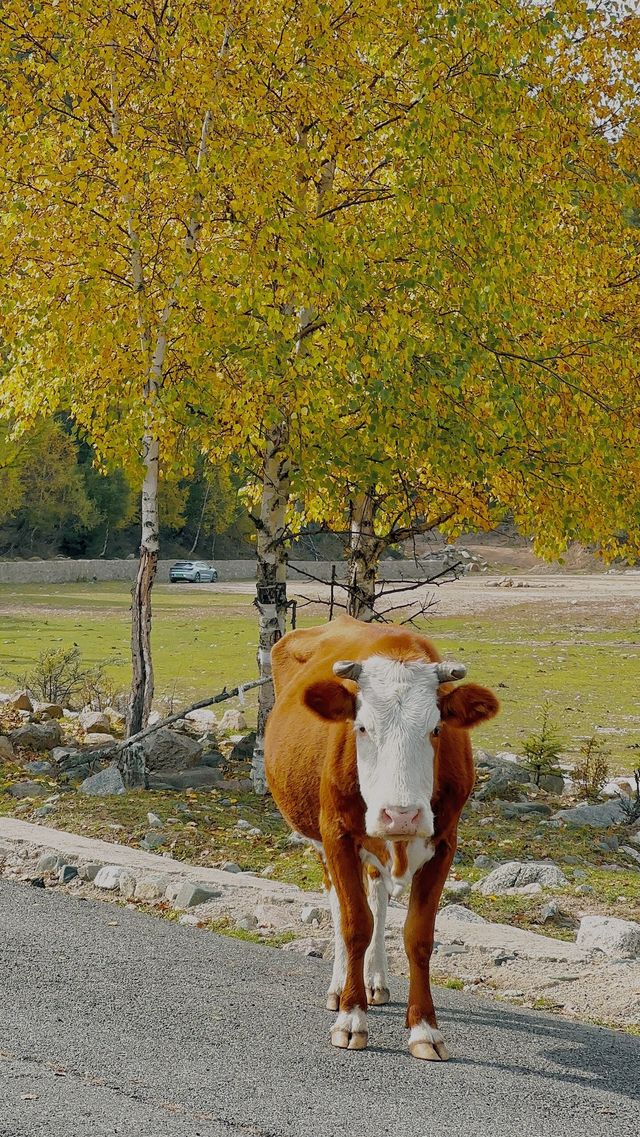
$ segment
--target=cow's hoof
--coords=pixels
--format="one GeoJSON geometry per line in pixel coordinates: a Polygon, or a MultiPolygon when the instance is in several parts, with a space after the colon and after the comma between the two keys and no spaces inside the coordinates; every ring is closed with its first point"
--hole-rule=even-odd
{"type": "Polygon", "coordinates": [[[433,1028],[425,1022],[421,1022],[411,1029],[409,1041],[409,1050],[412,1056],[420,1060],[435,1061],[447,1061],[450,1056],[441,1033],[437,1028],[433,1028]]]}
{"type": "Polygon", "coordinates": [[[368,1040],[366,1013],[358,1008],[340,1013],[331,1031],[331,1042],[333,1046],[342,1049],[361,1050],[366,1048],[368,1040]]]}
{"type": "Polygon", "coordinates": [[[390,1000],[390,992],[388,988],[384,987],[379,987],[377,988],[369,988],[367,991],[367,1001],[369,1005],[375,1006],[386,1005],[390,1000]]]}
{"type": "Polygon", "coordinates": [[[326,1008],[327,1010],[335,1012],[339,1010],[340,999],[340,995],[336,993],[329,992],[327,996],[326,1003],[326,1008]]]}

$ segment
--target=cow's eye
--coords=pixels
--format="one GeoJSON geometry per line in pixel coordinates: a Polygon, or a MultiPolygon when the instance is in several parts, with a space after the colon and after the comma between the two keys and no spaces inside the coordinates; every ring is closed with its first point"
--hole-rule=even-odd
{"type": "Polygon", "coordinates": [[[440,732],[440,725],[437,725],[432,731],[432,736],[436,737],[439,736],[440,732]]]}
{"type": "Polygon", "coordinates": [[[366,734],[366,729],[364,725],[359,725],[358,728],[358,732],[363,735],[366,734]]]}

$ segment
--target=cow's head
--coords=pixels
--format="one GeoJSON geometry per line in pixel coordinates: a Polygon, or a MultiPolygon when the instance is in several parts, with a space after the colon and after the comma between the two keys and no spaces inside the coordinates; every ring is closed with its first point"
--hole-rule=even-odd
{"type": "Polygon", "coordinates": [[[464,677],[465,665],[453,663],[429,663],[423,660],[401,661],[381,656],[372,656],[361,662],[341,661],[332,665],[335,675],[358,684],[357,694],[336,679],[312,683],[305,691],[304,700],[308,707],[328,721],[352,721],[355,736],[360,790],[366,805],[365,823],[367,835],[386,838],[431,837],[435,831],[431,805],[434,785],[434,765],[441,722],[458,729],[468,729],[495,715],[499,709],[498,699],[487,689],[470,683],[441,693],[439,685],[464,677]]]}

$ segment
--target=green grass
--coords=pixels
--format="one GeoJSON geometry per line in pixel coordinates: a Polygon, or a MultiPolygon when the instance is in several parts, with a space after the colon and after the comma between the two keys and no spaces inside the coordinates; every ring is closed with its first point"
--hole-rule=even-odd
{"type": "MultiPolygon", "coordinates": [[[[640,763],[640,707],[638,699],[638,675],[640,671],[640,627],[637,621],[597,608],[587,619],[570,609],[525,604],[484,617],[430,618],[422,626],[448,658],[461,658],[468,666],[470,680],[494,687],[502,700],[501,715],[475,732],[475,745],[489,750],[510,749],[521,752],[523,740],[538,726],[541,705],[548,699],[566,742],[565,754],[569,761],[576,758],[581,741],[597,727],[605,728],[614,772],[630,771],[640,763]]],[[[124,692],[129,684],[129,585],[122,583],[0,586],[0,688],[12,689],[13,681],[5,674],[24,675],[45,647],[78,645],[87,664],[104,663],[107,676],[124,692]]],[[[212,694],[223,687],[256,676],[256,618],[251,595],[234,595],[159,584],[154,589],[153,646],[157,697],[172,697],[178,706],[212,694]]],[[[325,618],[324,611],[304,616],[303,624],[316,623],[325,618]]],[[[255,695],[248,694],[249,708],[255,706],[255,695]]]]}

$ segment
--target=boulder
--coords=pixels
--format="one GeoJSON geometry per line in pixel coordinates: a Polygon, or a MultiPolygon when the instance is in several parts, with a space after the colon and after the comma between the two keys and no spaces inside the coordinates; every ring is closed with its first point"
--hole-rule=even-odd
{"type": "Polygon", "coordinates": [[[206,885],[188,881],[185,881],[181,886],[174,900],[174,908],[179,909],[184,909],[201,904],[209,900],[220,897],[221,892],[206,885]]]}
{"type": "Polygon", "coordinates": [[[24,766],[25,771],[32,775],[42,775],[52,773],[53,767],[50,762],[43,760],[34,760],[25,763],[24,766]]]}
{"type": "Polygon", "coordinates": [[[500,895],[513,888],[521,888],[535,884],[544,887],[559,887],[569,884],[566,876],[554,865],[538,862],[525,862],[511,861],[499,866],[491,872],[473,888],[485,895],[500,895]]]}
{"type": "Polygon", "coordinates": [[[503,768],[494,771],[488,781],[479,787],[474,794],[475,800],[486,801],[497,798],[502,798],[506,792],[514,790],[521,793],[522,787],[530,782],[529,772],[516,766],[507,769],[503,768]]]}
{"type": "Polygon", "coordinates": [[[64,715],[64,709],[59,703],[41,702],[36,703],[34,708],[35,712],[39,717],[57,719],[62,719],[64,715]]]}
{"type": "Polygon", "coordinates": [[[11,731],[9,736],[13,744],[36,751],[51,750],[60,745],[63,739],[62,729],[57,721],[50,720],[42,723],[27,723],[11,731]]]}
{"type": "Polygon", "coordinates": [[[49,790],[44,786],[39,783],[27,780],[14,782],[9,789],[9,793],[16,798],[35,798],[48,796],[49,790]]]}
{"type": "Polygon", "coordinates": [[[449,904],[440,910],[438,914],[438,919],[448,919],[462,922],[486,924],[488,921],[478,914],[462,905],[456,904],[449,904]]]}
{"type": "Polygon", "coordinates": [[[79,715],[79,722],[86,733],[109,734],[111,729],[111,725],[110,720],[106,713],[101,711],[85,710],[79,715]]]}
{"type": "Polygon", "coordinates": [[[198,742],[186,735],[161,727],[142,741],[147,767],[150,771],[177,771],[189,769],[198,765],[202,752],[202,747],[198,742]]]}
{"type": "Polygon", "coordinates": [[[82,746],[83,752],[102,751],[107,753],[115,748],[117,741],[112,734],[93,732],[86,736],[82,746]]]}
{"type": "Polygon", "coordinates": [[[580,803],[574,807],[558,811],[553,815],[554,819],[565,823],[573,827],[587,826],[592,828],[605,829],[617,824],[625,823],[626,819],[624,808],[619,800],[613,800],[598,804],[580,803]]]}
{"type": "Polygon", "coordinates": [[[223,715],[219,725],[220,731],[224,733],[237,733],[246,730],[247,724],[244,716],[241,710],[235,709],[228,709],[223,715]]]}
{"type": "Polygon", "coordinates": [[[17,693],[11,697],[8,703],[8,707],[12,710],[32,712],[34,708],[29,693],[25,690],[17,693]]]}
{"type": "Polygon", "coordinates": [[[5,736],[0,736],[0,760],[8,760],[12,759],[14,755],[13,746],[9,738],[5,736]]]}
{"type": "Polygon", "coordinates": [[[256,740],[256,734],[252,730],[239,741],[234,744],[230,756],[230,762],[246,762],[252,758],[256,740]]]}
{"type": "Polygon", "coordinates": [[[94,880],[95,886],[102,889],[112,891],[119,888],[120,877],[123,875],[130,875],[127,870],[121,866],[115,865],[104,865],[96,874],[94,880]]]}
{"type": "Polygon", "coordinates": [[[461,897],[467,895],[471,890],[471,885],[468,881],[462,880],[447,880],[444,885],[443,892],[449,896],[456,896],[461,897]]]}
{"type": "Polygon", "coordinates": [[[161,899],[165,894],[169,881],[168,877],[160,875],[153,875],[137,879],[135,887],[134,894],[135,899],[148,900],[161,899]]]}
{"type": "Polygon", "coordinates": [[[215,733],[218,727],[218,721],[214,711],[206,707],[189,712],[185,717],[186,723],[196,731],[201,734],[209,732],[215,733]]]}
{"type": "Polygon", "coordinates": [[[500,814],[507,819],[511,819],[521,817],[528,815],[534,815],[546,817],[551,815],[552,811],[550,807],[544,803],[531,801],[525,802],[496,801],[500,814]]]}
{"type": "Polygon", "coordinates": [[[165,770],[149,774],[149,789],[171,789],[176,790],[218,787],[222,784],[218,772],[213,768],[206,766],[197,766],[187,770],[165,770]]]}
{"type": "Polygon", "coordinates": [[[562,795],[565,787],[564,777],[560,774],[554,774],[550,773],[540,775],[537,785],[542,789],[551,794],[558,795],[562,795]]]}
{"type": "Polygon", "coordinates": [[[79,792],[92,796],[120,795],[125,793],[125,788],[121,773],[118,767],[113,764],[85,779],[79,787],[79,792]]]}
{"type": "Polygon", "coordinates": [[[589,915],[582,918],[576,940],[577,946],[587,950],[599,950],[608,956],[618,958],[640,958],[640,923],[604,916],[589,915]]]}

